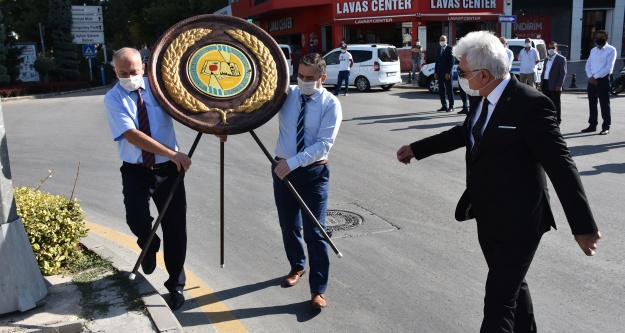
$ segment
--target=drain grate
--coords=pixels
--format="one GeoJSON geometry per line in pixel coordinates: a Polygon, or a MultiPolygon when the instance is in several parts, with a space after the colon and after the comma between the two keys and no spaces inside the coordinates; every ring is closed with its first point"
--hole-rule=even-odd
{"type": "Polygon", "coordinates": [[[351,212],[340,210],[328,210],[326,214],[326,227],[331,231],[343,231],[347,230],[352,229],[362,224],[363,221],[363,217],[357,214],[351,212]]]}

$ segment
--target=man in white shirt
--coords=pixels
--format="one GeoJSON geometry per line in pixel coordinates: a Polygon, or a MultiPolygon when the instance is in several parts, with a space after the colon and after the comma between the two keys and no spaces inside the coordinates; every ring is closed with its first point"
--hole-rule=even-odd
{"type": "Polygon", "coordinates": [[[335,95],[339,95],[341,85],[344,79],[345,82],[345,89],[344,96],[348,96],[348,91],[350,70],[353,65],[353,58],[351,54],[347,50],[347,44],[341,44],[341,53],[339,56],[339,70],[336,88],[335,95]]]}
{"type": "Polygon", "coordinates": [[[532,45],[530,38],[525,38],[525,48],[519,52],[518,60],[520,61],[520,82],[535,87],[536,66],[540,60],[538,52],[532,45]]]}
{"type": "Polygon", "coordinates": [[[589,127],[580,131],[584,133],[595,132],[598,122],[598,117],[597,100],[601,107],[601,115],[603,120],[601,135],[608,135],[611,123],[611,114],[609,96],[610,87],[609,76],[612,73],[616,57],[616,49],[607,43],[609,36],[605,30],[599,30],[595,33],[597,46],[591,50],[590,55],[586,63],[585,71],[588,77],[588,81],[587,92],[589,104],[589,127]]]}

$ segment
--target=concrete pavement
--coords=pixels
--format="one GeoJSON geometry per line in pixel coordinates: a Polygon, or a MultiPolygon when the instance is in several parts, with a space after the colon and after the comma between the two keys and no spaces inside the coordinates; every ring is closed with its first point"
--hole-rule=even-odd
{"type": "MultiPolygon", "coordinates": [[[[91,290],[99,291],[85,296],[70,277],[58,276],[45,277],[49,293],[37,308],[21,313],[13,313],[0,316],[0,332],[19,332],[38,333],[57,332],[61,333],[92,332],[183,332],[182,326],[154,285],[139,273],[134,282],[128,281],[128,283],[135,283],[147,311],[129,311],[128,306],[124,300],[124,291],[121,286],[104,277],[91,282],[92,286],[91,290]],[[99,309],[107,309],[102,311],[96,311],[91,318],[85,320],[81,302],[86,298],[93,298],[99,309]]],[[[88,236],[82,239],[81,243],[86,247],[112,263],[113,267],[125,278],[135,265],[129,259],[118,255],[119,250],[112,247],[122,247],[92,232],[88,236]]],[[[154,274],[164,274],[162,271],[154,274]]]]}

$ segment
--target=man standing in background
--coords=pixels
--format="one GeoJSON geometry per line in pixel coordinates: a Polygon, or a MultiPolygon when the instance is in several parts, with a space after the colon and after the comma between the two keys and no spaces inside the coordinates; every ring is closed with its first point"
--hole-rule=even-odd
{"type": "Polygon", "coordinates": [[[536,78],[536,66],[539,62],[540,58],[537,50],[533,47],[530,39],[526,37],[525,42],[525,47],[519,52],[518,59],[520,62],[520,82],[527,84],[535,88],[536,86],[535,82],[536,78]]]}
{"type": "Polygon", "coordinates": [[[447,44],[447,36],[441,35],[439,41],[440,47],[437,52],[437,54],[434,71],[434,78],[438,80],[439,91],[442,107],[436,111],[444,111],[449,112],[453,111],[454,105],[454,98],[452,86],[452,73],[454,62],[454,58],[452,54],[452,47],[447,44]],[[449,101],[449,109],[446,100],[446,93],[449,101]]]}
{"type": "Polygon", "coordinates": [[[612,73],[616,57],[616,49],[607,43],[609,36],[605,30],[599,30],[595,33],[597,46],[592,49],[586,64],[585,70],[588,77],[588,81],[587,92],[589,104],[589,127],[580,131],[583,133],[595,132],[597,130],[598,118],[597,99],[601,107],[601,115],[603,120],[601,135],[605,135],[609,134],[611,123],[611,111],[609,97],[610,88],[609,75],[612,73]]]}
{"type": "Polygon", "coordinates": [[[341,44],[341,53],[339,56],[339,69],[335,95],[339,95],[341,85],[343,80],[345,81],[345,89],[344,96],[348,96],[348,91],[350,71],[353,64],[353,58],[351,54],[347,50],[347,44],[341,44]]]}
{"type": "Polygon", "coordinates": [[[557,53],[557,42],[551,41],[548,47],[548,56],[544,61],[544,70],[541,77],[541,85],[543,94],[550,98],[556,107],[556,118],[559,125],[561,122],[561,96],[562,88],[567,72],[567,61],[565,57],[557,53]]]}
{"type": "Polygon", "coordinates": [[[414,80],[416,79],[416,73],[421,71],[422,56],[423,52],[422,51],[422,47],[419,40],[417,39],[415,43],[413,45],[411,50],[412,60],[412,74],[411,79],[414,80]]]}

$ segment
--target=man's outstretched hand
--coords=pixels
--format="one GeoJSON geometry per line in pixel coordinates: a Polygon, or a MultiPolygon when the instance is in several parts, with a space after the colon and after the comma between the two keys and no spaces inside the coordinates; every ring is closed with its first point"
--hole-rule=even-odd
{"type": "Polygon", "coordinates": [[[584,252],[588,256],[593,256],[597,247],[597,243],[601,236],[600,232],[598,230],[597,232],[588,234],[578,235],[574,235],[574,237],[580,247],[584,252]]]}

